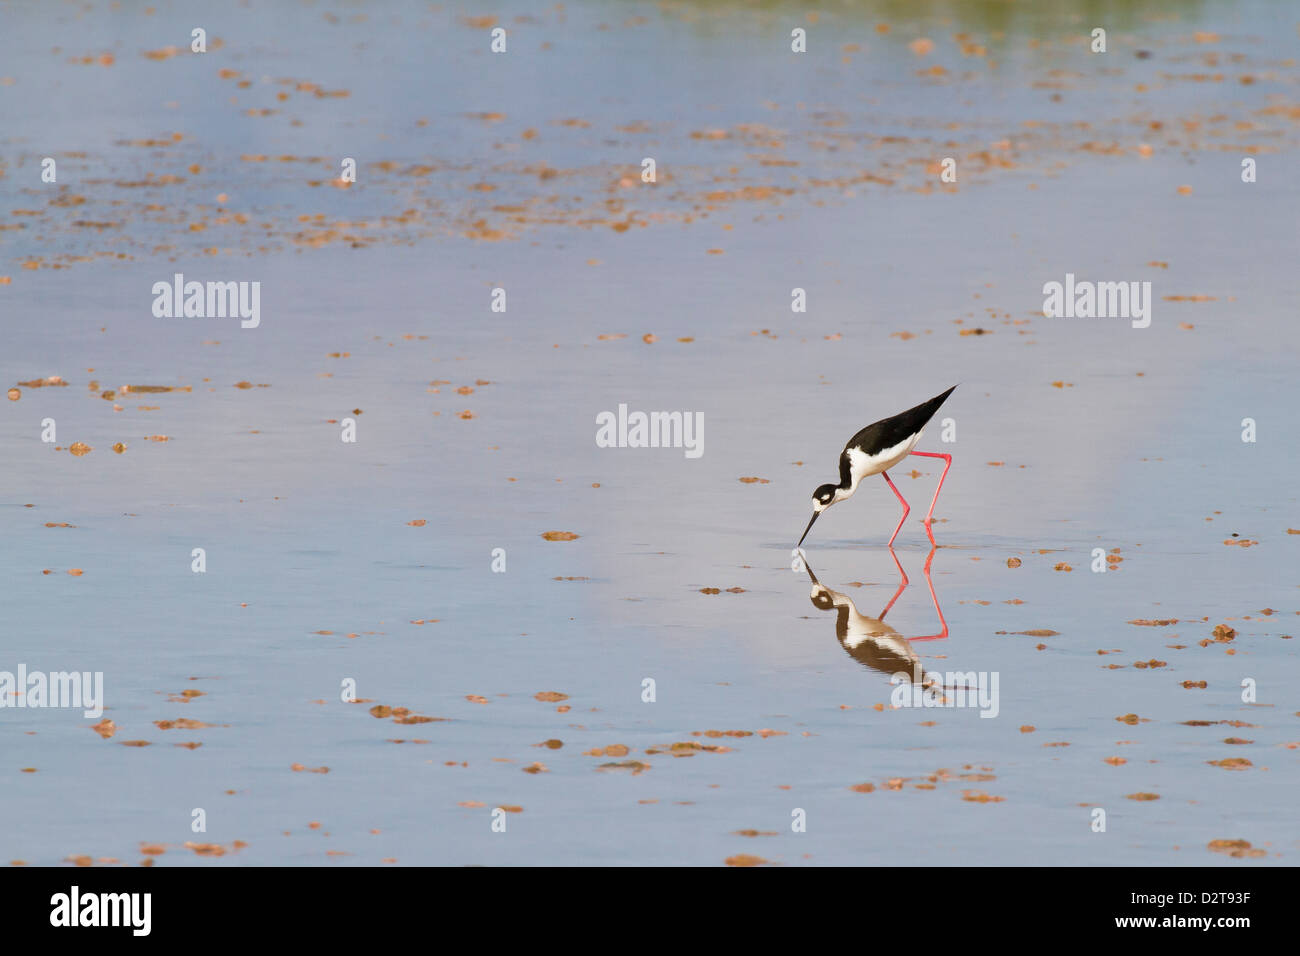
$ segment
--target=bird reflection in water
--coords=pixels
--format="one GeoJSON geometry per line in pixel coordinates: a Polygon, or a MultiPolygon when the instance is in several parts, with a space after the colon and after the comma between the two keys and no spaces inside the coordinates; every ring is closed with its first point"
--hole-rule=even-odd
{"type": "Polygon", "coordinates": [[[906,637],[884,621],[886,616],[910,582],[894,551],[891,547],[889,551],[900,574],[900,583],[897,590],[876,618],[860,614],[851,597],[822,585],[804,557],[804,566],[812,583],[810,598],[814,606],[823,611],[833,610],[837,611],[836,634],[841,645],[850,656],[865,666],[889,675],[902,674],[910,675],[913,683],[928,689],[933,681],[925,675],[919,656],[909,642],[944,639],[948,638],[948,628],[938,601],[931,576],[931,565],[937,548],[932,548],[926,560],[923,572],[941,627],[939,633],[906,637]]]}

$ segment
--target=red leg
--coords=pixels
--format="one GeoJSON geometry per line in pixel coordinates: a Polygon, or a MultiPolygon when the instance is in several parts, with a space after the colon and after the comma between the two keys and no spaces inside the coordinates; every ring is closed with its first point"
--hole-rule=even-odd
{"type": "Polygon", "coordinates": [[[881,472],[882,475],[903,506],[904,510],[899,523],[889,541],[888,546],[892,548],[893,543],[904,523],[906,518],[910,512],[910,507],[906,501],[888,476],[886,472],[881,472]]]}
{"type": "Polygon", "coordinates": [[[927,640],[944,639],[948,637],[948,627],[939,604],[931,576],[931,565],[937,549],[932,547],[924,566],[923,574],[927,582],[934,606],[942,628],[941,632],[936,634],[909,638],[909,640],[927,640]]]}
{"type": "Polygon", "coordinates": [[[934,541],[930,529],[934,509],[942,486],[952,462],[952,455],[940,453],[930,453],[914,451],[910,454],[919,456],[941,458],[945,460],[946,464],[937,487],[928,513],[923,522],[933,544],[934,541]]]}
{"type": "Polygon", "coordinates": [[[908,578],[892,547],[889,547],[890,553],[894,560],[901,577],[900,585],[895,593],[878,616],[878,620],[883,621],[886,615],[901,594],[910,583],[908,578]]]}

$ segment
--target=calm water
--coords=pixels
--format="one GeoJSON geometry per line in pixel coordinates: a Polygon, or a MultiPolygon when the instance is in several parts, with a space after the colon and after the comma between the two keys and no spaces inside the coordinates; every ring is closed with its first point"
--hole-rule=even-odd
{"type": "Polygon", "coordinates": [[[191,864],[705,864],[748,854],[776,864],[1287,864],[1300,849],[1293,807],[1300,757],[1295,446],[1297,131],[1296,13],[1284,3],[1165,4],[1136,13],[1024,4],[830,6],[812,23],[799,6],[595,3],[479,9],[398,4],[266,6],[0,4],[2,385],[60,376],[68,385],[22,386],[0,415],[0,574],[7,606],[0,671],[103,671],[109,737],[77,709],[0,709],[5,860],[191,864]],[[952,443],[934,422],[920,448],[952,453],[931,551],[921,524],[940,469],[916,457],[892,473],[914,510],[895,547],[910,583],[878,624],[901,579],[886,544],[899,507],[879,478],[819,519],[805,546],[824,600],[790,552],[849,435],[951,386],[952,443]],[[891,708],[890,673],[844,647],[829,602],[853,606],[894,653],[909,646],[926,670],[998,674],[998,710],[891,708]],[[154,318],[151,287],[181,271],[187,279],[261,282],[261,326],[226,318],[154,318]],[[1043,318],[1043,283],[1079,279],[1152,282],[1153,320],[1043,318]],[[619,408],[702,412],[704,451],[598,448],[595,416],[619,408]],[[187,44],[193,25],[208,29],[209,53],[141,54],[187,44]],[[944,188],[932,164],[956,157],[958,185],[944,188]],[[357,159],[358,183],[334,188],[343,156],[357,159]],[[1109,53],[1087,51],[1092,26],[1109,27],[1109,53]],[[1214,840],[1250,841],[1243,857],[1210,852],[1214,840]],[[508,29],[508,53],[488,52],[490,25],[508,29]],[[378,705],[442,720],[397,724],[378,705]],[[788,53],[792,27],[808,29],[809,53],[788,53]],[[1124,559],[1094,574],[1095,547],[1124,559]],[[642,158],[656,159],[659,182],[640,183],[642,158]],[[1258,182],[1241,182],[1242,157],[1258,160],[1258,182]],[[507,289],[508,311],[490,311],[494,287],[507,289]]]}

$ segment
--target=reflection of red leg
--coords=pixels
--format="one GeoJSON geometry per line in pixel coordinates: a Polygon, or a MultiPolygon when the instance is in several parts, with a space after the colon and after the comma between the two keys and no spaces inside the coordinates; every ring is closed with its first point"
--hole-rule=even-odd
{"type": "Polygon", "coordinates": [[[905,572],[892,547],[889,548],[890,553],[893,558],[901,577],[901,582],[896,592],[879,615],[878,619],[883,621],[885,616],[901,594],[910,583],[905,572]]]}
{"type": "Polygon", "coordinates": [[[952,462],[951,455],[940,453],[930,453],[914,451],[910,454],[925,457],[943,458],[946,463],[926,517],[923,522],[933,545],[934,541],[930,527],[932,523],[932,516],[942,486],[952,462]]]}
{"type": "Polygon", "coordinates": [[[948,635],[948,627],[939,604],[931,576],[931,565],[937,549],[932,547],[924,566],[923,573],[929,589],[935,609],[942,627],[941,632],[933,635],[927,635],[910,638],[907,640],[927,640],[946,639],[948,635]]]}
{"type": "Polygon", "coordinates": [[[892,548],[893,543],[904,523],[906,518],[910,512],[910,507],[906,501],[888,476],[886,472],[881,472],[882,475],[903,506],[904,510],[899,523],[889,541],[888,546],[892,548]]]}

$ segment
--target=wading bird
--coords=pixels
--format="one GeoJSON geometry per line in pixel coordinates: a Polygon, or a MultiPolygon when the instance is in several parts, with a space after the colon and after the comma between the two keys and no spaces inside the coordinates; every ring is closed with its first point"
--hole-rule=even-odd
{"type": "Polygon", "coordinates": [[[922,436],[924,427],[955,388],[955,385],[943,393],[913,408],[865,427],[847,443],[839,458],[840,481],[838,485],[825,484],[817,488],[813,495],[813,514],[796,547],[800,547],[818,516],[829,507],[852,496],[863,478],[881,473],[903,506],[903,514],[889,542],[891,547],[911,508],[887,475],[887,470],[902,462],[909,455],[942,458],[946,463],[924,523],[932,544],[933,537],[930,527],[935,504],[952,460],[949,454],[912,451],[922,436]]]}

